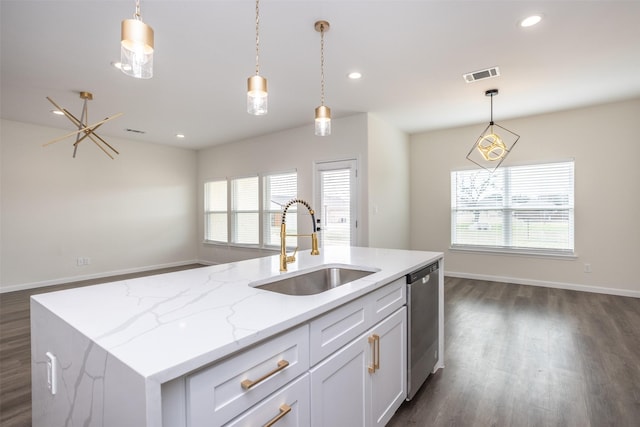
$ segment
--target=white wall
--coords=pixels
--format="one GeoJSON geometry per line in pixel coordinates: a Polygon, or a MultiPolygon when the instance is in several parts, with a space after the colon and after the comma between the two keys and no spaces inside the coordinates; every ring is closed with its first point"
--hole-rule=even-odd
{"type": "Polygon", "coordinates": [[[413,135],[411,139],[411,248],[417,249],[445,251],[447,273],[467,277],[588,290],[601,292],[640,296],[640,276],[636,270],[640,257],[640,126],[640,99],[507,121],[495,121],[522,136],[504,164],[521,164],[575,158],[575,243],[576,259],[566,260],[549,258],[468,253],[450,251],[450,170],[469,168],[473,165],[465,159],[467,152],[486,124],[413,135]],[[584,263],[591,263],[592,273],[584,273],[584,263]]]}
{"type": "MultiPolygon", "coordinates": [[[[313,208],[313,166],[315,161],[358,159],[360,195],[358,203],[360,225],[357,238],[359,246],[367,246],[369,237],[367,211],[368,207],[367,184],[367,114],[360,114],[332,121],[332,135],[325,137],[314,136],[313,124],[228,144],[218,145],[198,152],[198,241],[203,242],[204,222],[203,186],[206,181],[217,179],[296,170],[298,174],[298,197],[310,202],[313,208]]],[[[221,263],[273,254],[274,252],[229,247],[222,245],[199,243],[199,257],[202,262],[221,263]]],[[[300,245],[302,249],[306,243],[301,241],[300,245]]]]}
{"type": "Polygon", "coordinates": [[[373,114],[368,114],[368,139],[369,179],[368,183],[369,203],[369,246],[374,247],[409,249],[410,243],[409,231],[410,217],[410,209],[409,136],[373,114]]]}
{"type": "Polygon", "coordinates": [[[42,144],[69,131],[1,120],[1,253],[0,290],[5,291],[193,262],[197,258],[196,231],[196,151],[110,138],[106,139],[121,153],[113,161],[89,142],[82,142],[76,158],[72,158],[71,139],[42,148],[42,144]],[[91,265],[77,266],[77,257],[91,258],[91,265]]]}

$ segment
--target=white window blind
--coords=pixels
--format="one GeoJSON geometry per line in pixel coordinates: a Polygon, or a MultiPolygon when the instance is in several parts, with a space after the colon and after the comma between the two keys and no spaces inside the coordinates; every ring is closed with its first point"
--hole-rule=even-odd
{"type": "MultiPolygon", "coordinates": [[[[280,246],[280,228],[282,220],[282,212],[285,204],[289,201],[297,197],[297,172],[268,175],[264,176],[263,181],[263,213],[263,231],[264,229],[263,244],[266,246],[280,246]]],[[[297,234],[297,205],[295,204],[288,209],[288,213],[286,221],[287,233],[297,234]]],[[[293,247],[297,246],[297,239],[294,235],[287,238],[287,246],[293,247]]]]}
{"type": "Polygon", "coordinates": [[[259,245],[259,179],[256,175],[255,177],[239,178],[231,180],[231,224],[232,236],[231,243],[251,245],[259,245]]]}
{"type": "Polygon", "coordinates": [[[320,171],[320,189],[322,209],[322,229],[321,238],[323,247],[328,246],[349,246],[351,242],[351,171],[350,169],[337,169],[320,171]]]}
{"type": "Polygon", "coordinates": [[[574,248],[574,161],[499,168],[492,174],[484,170],[455,171],[451,173],[451,230],[452,248],[469,248],[502,249],[516,251],[568,254],[573,254],[574,248]]]}
{"type": "Polygon", "coordinates": [[[215,181],[205,183],[205,195],[204,199],[205,209],[205,240],[216,242],[227,242],[228,235],[227,226],[227,180],[215,181]]]}

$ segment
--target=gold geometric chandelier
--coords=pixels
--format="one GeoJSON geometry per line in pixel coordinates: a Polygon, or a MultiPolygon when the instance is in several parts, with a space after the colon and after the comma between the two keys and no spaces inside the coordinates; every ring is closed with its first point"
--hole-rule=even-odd
{"type": "Polygon", "coordinates": [[[75,158],[79,144],[83,141],[88,138],[108,156],[112,159],[115,159],[107,149],[107,148],[116,154],[120,153],[95,132],[103,124],[122,115],[124,113],[119,113],[92,124],[88,124],[88,114],[87,101],[93,99],[92,93],[84,91],[80,93],[80,98],[84,100],[82,113],[80,119],[77,118],[66,109],[62,108],[50,98],[46,97],[56,108],[59,111],[65,115],[74,125],[78,127],[78,130],[67,134],[43,144],[44,147],[75,135],[76,139],[73,145],[73,158],[75,158]]]}
{"type": "Polygon", "coordinates": [[[518,140],[520,136],[497,124],[493,120],[493,97],[498,95],[498,89],[490,89],[485,92],[485,96],[491,96],[491,113],[489,125],[484,130],[471,148],[467,156],[469,160],[491,172],[495,171],[510,152],[518,140]],[[499,128],[499,135],[494,129],[499,128]]]}

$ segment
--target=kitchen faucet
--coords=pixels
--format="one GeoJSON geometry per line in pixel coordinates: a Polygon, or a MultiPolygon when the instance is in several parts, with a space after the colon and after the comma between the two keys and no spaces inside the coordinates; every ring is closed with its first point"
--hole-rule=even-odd
{"type": "Polygon", "coordinates": [[[295,249],[293,255],[288,256],[286,252],[286,236],[307,236],[311,237],[312,246],[311,255],[319,255],[320,253],[318,249],[317,231],[315,219],[315,213],[308,203],[300,199],[291,199],[285,206],[282,215],[280,238],[281,242],[280,259],[280,271],[287,271],[287,264],[295,261],[295,256],[297,252],[298,248],[295,249]],[[286,213],[290,206],[297,203],[302,204],[306,206],[311,216],[313,231],[311,234],[291,234],[287,235],[286,230],[286,213]]]}

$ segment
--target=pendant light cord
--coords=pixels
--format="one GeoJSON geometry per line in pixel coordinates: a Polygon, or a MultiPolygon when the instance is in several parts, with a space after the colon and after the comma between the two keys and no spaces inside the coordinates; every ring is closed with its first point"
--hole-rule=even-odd
{"type": "Polygon", "coordinates": [[[491,110],[490,117],[490,125],[492,125],[492,127],[494,123],[493,118],[493,100],[494,94],[491,94],[490,99],[491,110]]]}
{"type": "Polygon", "coordinates": [[[135,19],[137,20],[141,20],[140,7],[140,1],[138,0],[136,0],[136,10],[134,16],[135,19]]]}
{"type": "Polygon", "coordinates": [[[321,38],[321,105],[324,106],[325,97],[324,92],[325,85],[324,66],[324,25],[321,24],[320,28],[321,38]]]}
{"type": "Polygon", "coordinates": [[[256,18],[255,22],[256,40],[256,75],[259,75],[259,0],[256,0],[256,18]]]}

